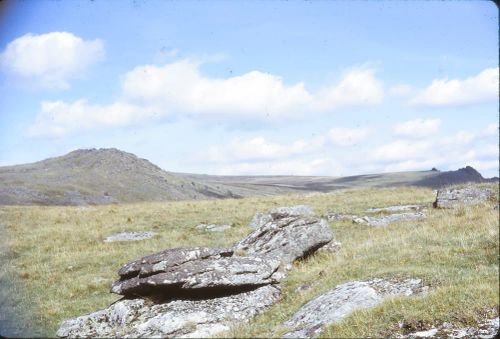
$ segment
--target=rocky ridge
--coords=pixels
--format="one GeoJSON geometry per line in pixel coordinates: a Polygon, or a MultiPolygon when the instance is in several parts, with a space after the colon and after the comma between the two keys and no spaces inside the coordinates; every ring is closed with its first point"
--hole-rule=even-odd
{"type": "Polygon", "coordinates": [[[249,320],[280,299],[280,282],[290,268],[293,261],[306,257],[321,247],[333,241],[333,235],[327,221],[310,216],[306,217],[297,215],[291,210],[281,209],[272,213],[272,219],[229,248],[186,248],[168,249],[127,263],[118,272],[120,278],[111,286],[111,291],[124,297],[106,309],[65,321],[57,332],[58,337],[108,337],[112,336],[133,337],[165,336],[170,337],[206,337],[228,329],[236,323],[249,320]]]}

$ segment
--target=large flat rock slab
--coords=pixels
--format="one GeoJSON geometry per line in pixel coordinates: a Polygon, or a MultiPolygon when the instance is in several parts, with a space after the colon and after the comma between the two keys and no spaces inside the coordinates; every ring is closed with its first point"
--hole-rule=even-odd
{"type": "Polygon", "coordinates": [[[190,295],[227,294],[254,286],[278,283],[281,277],[277,272],[280,266],[280,261],[276,258],[265,258],[257,255],[243,256],[232,256],[232,252],[224,249],[196,248],[191,249],[182,248],[164,251],[132,262],[124,266],[119,272],[121,278],[112,285],[111,292],[128,296],[160,295],[165,298],[181,294],[185,294],[189,291],[190,295]]]}
{"type": "Polygon", "coordinates": [[[488,201],[493,195],[493,191],[488,188],[474,187],[470,187],[460,188],[454,188],[444,189],[438,190],[435,202],[432,204],[436,208],[457,208],[461,206],[473,205],[488,201]]]}
{"type": "Polygon", "coordinates": [[[212,336],[233,326],[249,320],[280,299],[280,289],[273,285],[266,285],[247,292],[216,298],[197,300],[174,300],[164,303],[154,304],[143,299],[126,299],[118,301],[106,309],[72,319],[64,321],[57,332],[57,336],[66,338],[89,337],[186,337],[200,338],[212,336]]]}
{"type": "Polygon", "coordinates": [[[355,281],[339,285],[333,289],[317,297],[304,305],[288,320],[283,324],[291,329],[285,334],[283,338],[306,338],[315,337],[321,334],[325,327],[334,323],[339,322],[356,310],[368,308],[375,306],[383,302],[386,298],[397,296],[408,296],[425,291],[426,287],[422,283],[421,279],[392,280],[375,279],[365,281],[355,281]]]}
{"type": "Polygon", "coordinates": [[[295,260],[305,257],[333,240],[333,234],[327,221],[326,220],[313,217],[291,216],[280,217],[278,214],[273,220],[264,224],[252,232],[246,237],[233,246],[234,252],[242,252],[246,254],[257,254],[280,259],[286,264],[290,264],[295,260]]]}

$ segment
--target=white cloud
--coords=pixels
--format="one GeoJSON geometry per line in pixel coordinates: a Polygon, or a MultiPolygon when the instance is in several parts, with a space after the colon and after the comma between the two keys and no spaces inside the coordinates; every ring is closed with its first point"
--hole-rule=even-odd
{"type": "Polygon", "coordinates": [[[208,161],[215,162],[231,162],[252,161],[273,160],[287,158],[291,156],[304,153],[308,150],[309,146],[305,141],[301,140],[294,141],[290,144],[281,144],[269,141],[263,137],[255,137],[245,140],[240,138],[232,140],[228,144],[221,146],[213,146],[209,147],[206,157],[208,161]]]}
{"type": "Polygon", "coordinates": [[[110,105],[105,106],[95,105],[89,105],[86,100],[78,100],[69,104],[62,101],[46,101],[41,103],[41,110],[37,116],[35,123],[30,126],[27,132],[28,136],[36,137],[41,136],[63,136],[70,132],[102,126],[122,126],[140,123],[146,116],[150,119],[155,118],[155,111],[150,108],[144,108],[127,103],[118,101],[110,105]]]}
{"type": "Polygon", "coordinates": [[[471,143],[476,137],[476,134],[473,133],[468,131],[460,131],[450,136],[446,136],[440,139],[440,143],[443,145],[462,145],[471,143]]]}
{"type": "Polygon", "coordinates": [[[407,96],[413,93],[414,92],[414,88],[410,85],[406,84],[399,84],[401,85],[397,85],[390,88],[389,93],[394,96],[403,97],[407,96]]]}
{"type": "Polygon", "coordinates": [[[103,126],[125,125],[139,121],[146,122],[153,117],[181,116],[199,119],[203,117],[239,121],[246,119],[279,122],[284,118],[296,118],[317,113],[328,112],[342,108],[375,104],[380,103],[383,97],[382,84],[375,78],[373,70],[366,68],[354,68],[346,72],[337,85],[324,88],[315,93],[309,92],[302,81],[291,85],[284,83],[280,77],[272,74],[255,71],[228,78],[208,78],[199,71],[200,64],[190,60],[181,60],[162,66],[148,65],[136,67],[124,76],[121,95],[119,101],[106,105],[90,105],[83,98],[73,103],[57,102],[57,119],[52,119],[53,112],[49,112],[43,107],[33,128],[43,133],[31,133],[35,135],[66,134],[75,130],[103,126]],[[96,116],[93,111],[98,111],[102,114],[111,115],[111,119],[96,116]],[[46,131],[40,131],[43,125],[46,131]],[[89,114],[81,114],[82,110],[89,114]]]}
{"type": "Polygon", "coordinates": [[[224,175],[333,175],[342,171],[342,167],[330,158],[319,157],[319,158],[306,159],[304,158],[276,162],[270,161],[253,163],[255,162],[247,162],[232,164],[228,164],[221,167],[217,172],[217,174],[224,175]]]}
{"type": "Polygon", "coordinates": [[[11,75],[38,87],[64,89],[69,87],[68,80],[80,76],[92,64],[104,58],[104,43],[100,40],[86,40],[67,32],[52,32],[39,35],[27,34],[16,39],[9,43],[6,48],[0,55],[0,69],[11,75]]]}
{"type": "Polygon", "coordinates": [[[499,86],[499,67],[495,68],[487,68],[475,76],[461,80],[457,79],[447,80],[449,79],[436,79],[426,88],[420,91],[415,97],[410,100],[410,103],[416,105],[439,106],[453,106],[471,104],[484,102],[498,100],[499,94],[498,90],[499,86]]]}
{"type": "Polygon", "coordinates": [[[341,146],[351,146],[356,144],[363,140],[367,137],[369,133],[368,129],[364,128],[332,128],[327,135],[327,139],[332,142],[336,145],[341,146]]]}
{"type": "Polygon", "coordinates": [[[419,159],[425,157],[431,149],[432,145],[431,141],[421,141],[399,140],[394,141],[375,148],[371,156],[371,160],[378,162],[394,161],[409,160],[419,159]]]}
{"type": "Polygon", "coordinates": [[[418,138],[425,137],[432,135],[438,132],[441,123],[441,119],[416,119],[397,124],[393,127],[394,133],[401,136],[418,138]]]}
{"type": "Polygon", "coordinates": [[[482,131],[481,136],[487,137],[490,136],[494,136],[498,137],[499,131],[499,124],[497,123],[493,123],[491,124],[490,124],[482,131]]]}

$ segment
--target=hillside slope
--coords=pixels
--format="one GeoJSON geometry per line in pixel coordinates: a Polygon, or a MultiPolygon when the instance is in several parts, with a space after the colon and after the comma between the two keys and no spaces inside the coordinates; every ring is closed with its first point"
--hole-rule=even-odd
{"type": "Polygon", "coordinates": [[[261,195],[277,195],[306,192],[327,192],[338,189],[378,187],[417,186],[437,188],[445,185],[486,181],[476,170],[469,166],[455,171],[442,172],[436,171],[420,171],[362,175],[343,177],[311,176],[218,176],[167,172],[147,160],[139,158],[133,154],[114,149],[89,149],[73,151],[66,155],[28,164],[4,167],[0,167],[0,205],[76,205],[178,200],[195,200],[243,197],[261,195]]]}
{"type": "Polygon", "coordinates": [[[120,202],[127,202],[196,199],[205,199],[213,197],[231,197],[231,192],[224,188],[206,185],[183,178],[164,171],[147,160],[139,158],[135,155],[114,149],[92,149],[88,150],[77,150],[60,157],[52,158],[31,164],[13,166],[0,168],[0,204],[29,204],[62,205],[97,204],[120,202]]]}

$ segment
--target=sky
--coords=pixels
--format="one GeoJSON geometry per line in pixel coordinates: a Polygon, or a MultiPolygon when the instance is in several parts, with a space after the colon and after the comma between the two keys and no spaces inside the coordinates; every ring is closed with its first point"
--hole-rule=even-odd
{"type": "Polygon", "coordinates": [[[487,177],[499,175],[499,124],[498,9],[491,1],[95,1],[70,1],[1,1],[0,6],[0,166],[39,161],[81,148],[117,148],[147,159],[168,171],[228,175],[323,175],[336,176],[416,170],[453,170],[470,165],[487,177]]]}

